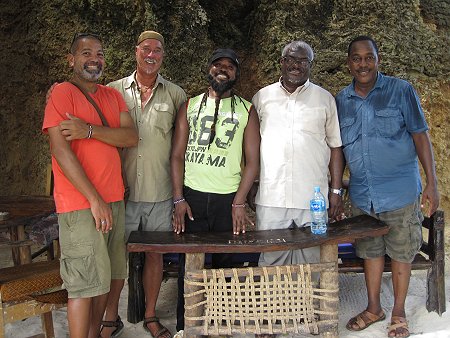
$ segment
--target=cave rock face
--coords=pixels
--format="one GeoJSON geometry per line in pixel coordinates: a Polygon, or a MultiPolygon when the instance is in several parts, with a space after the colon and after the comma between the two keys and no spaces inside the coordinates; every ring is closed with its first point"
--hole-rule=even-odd
{"type": "Polygon", "coordinates": [[[309,42],[316,54],[312,70],[312,80],[335,94],[351,81],[346,65],[346,51],[349,41],[358,34],[370,35],[379,43],[381,59],[381,72],[409,80],[419,93],[427,119],[433,144],[443,209],[450,211],[449,130],[449,47],[450,5],[446,0],[367,1],[295,0],[232,0],[223,2],[203,0],[112,0],[44,0],[20,1],[4,0],[0,9],[1,45],[0,56],[2,89],[0,119],[2,142],[0,149],[0,184],[3,194],[42,194],[45,190],[47,167],[50,162],[48,140],[40,131],[45,103],[45,93],[53,82],[68,79],[70,73],[64,57],[75,32],[89,31],[98,33],[103,37],[107,66],[104,83],[130,74],[135,67],[134,50],[137,37],[142,30],[153,29],[162,33],[166,40],[166,52],[162,75],[182,86],[191,96],[205,90],[206,61],[212,50],[218,47],[231,47],[237,51],[241,60],[241,77],[236,90],[248,100],[261,87],[278,80],[280,52],[286,43],[298,39],[309,42]]]}

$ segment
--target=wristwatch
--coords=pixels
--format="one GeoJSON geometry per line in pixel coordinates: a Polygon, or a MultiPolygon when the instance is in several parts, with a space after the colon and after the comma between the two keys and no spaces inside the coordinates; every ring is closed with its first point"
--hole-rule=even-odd
{"type": "Polygon", "coordinates": [[[330,188],[330,192],[338,195],[342,197],[344,192],[344,189],[342,188],[338,189],[332,188],[330,188]]]}

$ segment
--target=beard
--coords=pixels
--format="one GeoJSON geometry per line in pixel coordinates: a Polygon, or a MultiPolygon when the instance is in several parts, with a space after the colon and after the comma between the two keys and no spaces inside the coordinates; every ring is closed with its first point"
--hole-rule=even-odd
{"type": "Polygon", "coordinates": [[[84,79],[90,81],[97,81],[100,77],[102,74],[103,68],[102,64],[98,64],[97,67],[97,69],[92,69],[88,68],[89,64],[87,62],[84,66],[81,74],[84,79]]]}
{"type": "Polygon", "coordinates": [[[207,78],[210,85],[212,89],[216,92],[220,94],[222,94],[233,88],[237,80],[235,80],[237,79],[220,82],[216,81],[212,75],[210,74],[209,73],[207,78]]]}

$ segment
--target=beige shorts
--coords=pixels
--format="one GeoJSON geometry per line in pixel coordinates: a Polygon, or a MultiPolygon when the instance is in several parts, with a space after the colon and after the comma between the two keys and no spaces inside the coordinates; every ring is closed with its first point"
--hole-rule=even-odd
{"type": "Polygon", "coordinates": [[[172,221],[173,203],[171,199],[159,202],[138,202],[128,201],[126,207],[125,225],[126,238],[128,241],[129,234],[133,231],[141,230],[144,231],[172,231],[172,221]]]}
{"type": "Polygon", "coordinates": [[[105,234],[96,230],[93,216],[90,209],[86,209],[58,214],[59,232],[61,249],[60,270],[64,285],[68,292],[69,298],[85,298],[98,296],[109,292],[111,279],[123,279],[127,278],[125,236],[124,229],[125,213],[123,201],[110,203],[113,216],[113,226],[111,231],[105,234]]]}
{"type": "MultiPolygon", "coordinates": [[[[311,219],[310,211],[306,209],[282,208],[257,205],[256,210],[256,226],[258,230],[270,230],[279,229],[298,228],[304,226],[308,226],[311,219]]],[[[271,252],[264,252],[260,254],[258,266],[285,265],[311,263],[316,263],[320,262],[320,247],[318,246],[296,250],[279,251],[271,252]]]]}
{"type": "MultiPolygon", "coordinates": [[[[387,254],[390,258],[403,263],[411,263],[414,259],[415,255],[419,252],[422,242],[422,228],[421,224],[423,220],[423,216],[420,207],[420,203],[418,199],[416,202],[403,208],[391,211],[379,213],[380,214],[371,213],[372,216],[386,223],[390,228],[388,234],[380,237],[373,237],[361,239],[356,241],[356,253],[358,257],[365,259],[381,257],[387,254]]],[[[365,212],[358,208],[352,207],[353,216],[364,214],[365,212]]]]}

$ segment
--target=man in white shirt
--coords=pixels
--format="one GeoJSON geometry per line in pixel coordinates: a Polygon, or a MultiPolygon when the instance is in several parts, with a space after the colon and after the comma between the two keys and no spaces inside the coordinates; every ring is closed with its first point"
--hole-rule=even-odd
{"type": "MultiPolygon", "coordinates": [[[[310,225],[309,202],[313,195],[315,186],[319,186],[327,201],[329,219],[335,219],[342,212],[342,177],[343,159],[337,111],[334,98],[330,93],[309,81],[311,66],[314,56],[312,48],[304,41],[293,41],[284,47],[280,61],[281,69],[281,77],[279,81],[263,88],[256,93],[252,100],[260,121],[261,143],[260,154],[261,168],[258,192],[255,199],[256,207],[257,226],[259,230],[280,229],[310,225]],[[328,172],[331,180],[331,189],[328,188],[329,183],[328,172]]],[[[302,250],[262,253],[259,262],[260,266],[318,262],[320,257],[319,247],[302,250]]]]}

